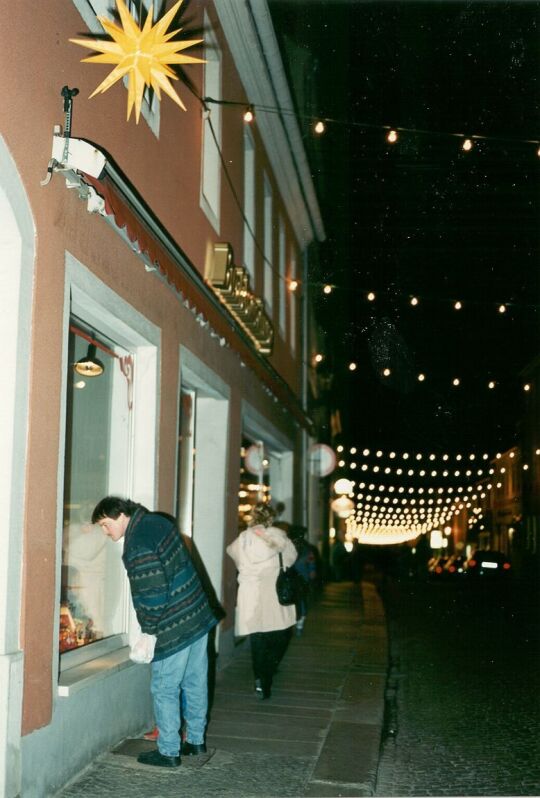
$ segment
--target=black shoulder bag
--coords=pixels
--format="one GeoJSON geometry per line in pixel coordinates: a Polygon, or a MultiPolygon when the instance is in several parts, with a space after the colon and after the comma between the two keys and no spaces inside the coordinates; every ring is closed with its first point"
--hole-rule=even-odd
{"type": "Polygon", "coordinates": [[[292,567],[284,569],[282,555],[283,554],[279,553],[280,570],[276,582],[276,589],[278,600],[281,605],[290,605],[296,603],[298,595],[298,572],[292,567]]]}

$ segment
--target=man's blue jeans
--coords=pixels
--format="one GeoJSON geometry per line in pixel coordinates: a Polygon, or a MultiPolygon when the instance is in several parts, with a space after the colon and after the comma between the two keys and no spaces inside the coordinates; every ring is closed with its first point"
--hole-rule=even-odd
{"type": "Polygon", "coordinates": [[[156,724],[159,730],[158,749],[164,756],[178,756],[180,749],[180,690],[183,691],[183,708],[187,729],[187,740],[193,744],[203,744],[206,725],[208,704],[208,687],[207,683],[208,661],[207,653],[208,635],[206,634],[190,646],[151,665],[151,690],[156,724]]]}

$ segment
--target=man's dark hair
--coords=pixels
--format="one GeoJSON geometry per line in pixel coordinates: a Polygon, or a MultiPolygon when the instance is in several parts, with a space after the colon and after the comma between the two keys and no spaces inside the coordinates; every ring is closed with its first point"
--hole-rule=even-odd
{"type": "Polygon", "coordinates": [[[93,524],[106,517],[116,519],[123,513],[130,518],[141,505],[128,499],[123,499],[116,496],[107,496],[100,501],[93,510],[91,521],[93,524]]]}

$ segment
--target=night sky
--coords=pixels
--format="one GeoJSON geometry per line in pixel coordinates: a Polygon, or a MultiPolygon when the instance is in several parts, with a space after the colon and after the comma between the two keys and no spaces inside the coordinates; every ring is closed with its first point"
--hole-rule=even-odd
{"type": "Polygon", "coordinates": [[[341,410],[344,443],[385,449],[499,451],[514,444],[524,401],[522,369],[539,354],[539,144],[539,38],[540,3],[510,2],[342,2],[269,0],[281,43],[288,45],[294,59],[310,54],[311,65],[299,87],[308,105],[307,116],[301,120],[327,234],[319,262],[308,277],[324,339],[325,362],[334,375],[333,401],[341,410]],[[310,116],[328,119],[325,136],[314,137],[310,130],[310,116]],[[386,142],[387,125],[405,129],[394,146],[386,142]],[[462,138],[451,134],[479,136],[469,154],[461,150],[462,138]],[[335,287],[328,297],[321,292],[324,282],[335,287]],[[377,294],[374,303],[365,299],[369,290],[377,294]],[[359,365],[354,373],[347,369],[351,360],[359,365]],[[464,304],[459,312],[452,307],[457,299],[464,304]],[[410,306],[411,295],[419,298],[417,307],[410,306]],[[491,379],[497,381],[494,391],[486,386],[491,379]],[[506,314],[496,310],[506,302],[506,314]]]}

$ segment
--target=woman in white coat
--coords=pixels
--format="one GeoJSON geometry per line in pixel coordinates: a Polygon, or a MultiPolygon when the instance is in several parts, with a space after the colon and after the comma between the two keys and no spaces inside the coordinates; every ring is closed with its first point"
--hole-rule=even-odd
{"type": "Polygon", "coordinates": [[[284,567],[290,567],[297,558],[296,549],[284,531],[272,526],[275,516],[273,509],[267,504],[259,503],[252,509],[252,523],[226,549],[238,568],[238,590],[235,623],[235,635],[240,636],[249,635],[250,639],[256,694],[258,698],[265,699],[270,697],[273,676],[288,644],[291,628],[296,622],[295,605],[282,606],[278,601],[276,590],[276,581],[280,569],[279,558],[281,552],[284,567]]]}

